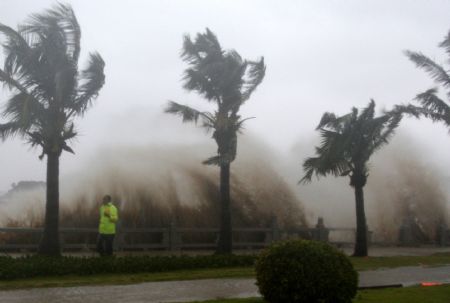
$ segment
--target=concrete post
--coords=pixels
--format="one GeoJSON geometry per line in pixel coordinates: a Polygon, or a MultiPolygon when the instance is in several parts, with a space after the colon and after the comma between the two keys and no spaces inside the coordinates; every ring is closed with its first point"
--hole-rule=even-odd
{"type": "Polygon", "coordinates": [[[314,229],[313,230],[313,235],[312,235],[314,240],[324,242],[329,242],[329,230],[325,227],[323,218],[321,217],[319,217],[316,225],[314,229]]]}
{"type": "Polygon", "coordinates": [[[171,251],[180,250],[181,238],[179,234],[178,229],[175,222],[172,222],[169,227],[169,247],[171,251]]]}
{"type": "Polygon", "coordinates": [[[278,224],[277,217],[275,216],[272,218],[271,229],[270,241],[273,242],[279,241],[281,237],[280,236],[280,232],[278,224]]]}

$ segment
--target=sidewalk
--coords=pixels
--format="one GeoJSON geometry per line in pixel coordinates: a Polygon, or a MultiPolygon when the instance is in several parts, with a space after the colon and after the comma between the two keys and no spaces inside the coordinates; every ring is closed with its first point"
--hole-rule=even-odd
{"type": "MultiPolygon", "coordinates": [[[[234,298],[255,297],[259,295],[254,279],[210,279],[206,280],[159,282],[144,283],[131,285],[70,287],[66,288],[46,288],[8,291],[0,291],[0,303],[20,303],[24,302],[43,303],[99,303],[103,302],[114,303],[184,302],[222,298],[234,298]]],[[[369,286],[395,284],[401,284],[409,286],[425,281],[432,281],[450,283],[450,265],[441,267],[408,267],[360,272],[360,286],[369,286]]]]}

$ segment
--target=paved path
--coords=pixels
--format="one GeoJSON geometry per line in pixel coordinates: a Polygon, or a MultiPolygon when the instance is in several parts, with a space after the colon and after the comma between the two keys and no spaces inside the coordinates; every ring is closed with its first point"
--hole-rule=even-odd
{"type": "MultiPolygon", "coordinates": [[[[221,298],[255,297],[259,295],[254,279],[209,279],[207,280],[161,282],[155,282],[130,285],[104,286],[91,286],[60,288],[47,288],[7,291],[0,291],[0,303],[20,303],[24,302],[43,303],[97,303],[101,302],[116,303],[183,302],[221,298]]],[[[368,286],[394,284],[402,284],[407,287],[425,281],[432,281],[450,283],[450,265],[441,267],[408,267],[360,272],[360,286],[368,286]]]]}

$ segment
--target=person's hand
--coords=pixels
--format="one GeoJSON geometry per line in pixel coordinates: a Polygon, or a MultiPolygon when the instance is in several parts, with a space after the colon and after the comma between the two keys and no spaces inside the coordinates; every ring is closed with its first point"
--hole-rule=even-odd
{"type": "Polygon", "coordinates": [[[104,210],[104,214],[106,217],[110,217],[110,212],[109,208],[107,208],[104,210]]]}

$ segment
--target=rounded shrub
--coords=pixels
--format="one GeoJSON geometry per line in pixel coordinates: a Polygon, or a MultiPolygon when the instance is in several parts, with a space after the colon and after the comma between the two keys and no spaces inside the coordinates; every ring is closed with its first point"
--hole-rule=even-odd
{"type": "Polygon", "coordinates": [[[346,256],[335,248],[325,243],[303,240],[277,242],[261,253],[256,263],[256,277],[259,290],[265,300],[271,303],[313,303],[317,302],[324,303],[349,303],[356,294],[357,288],[358,276],[351,263],[346,256]]]}

